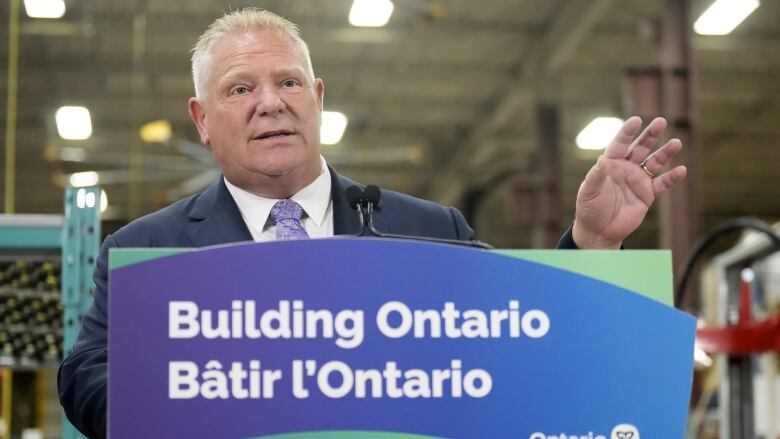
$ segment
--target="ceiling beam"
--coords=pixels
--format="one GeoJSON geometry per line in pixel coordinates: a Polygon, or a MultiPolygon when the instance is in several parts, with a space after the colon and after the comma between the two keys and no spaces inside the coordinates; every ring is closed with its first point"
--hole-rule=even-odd
{"type": "Polygon", "coordinates": [[[510,71],[510,79],[505,87],[501,87],[488,102],[484,117],[472,124],[468,131],[463,133],[462,142],[454,148],[455,152],[450,155],[450,159],[433,180],[427,192],[428,197],[446,204],[455,204],[461,193],[452,188],[453,176],[462,174],[464,164],[469,163],[468,157],[473,154],[474,148],[484,143],[494,129],[502,124],[510,123],[520,108],[532,103],[537,93],[544,93],[547,78],[558,71],[573,54],[595,25],[607,12],[615,0],[596,0],[588,2],[578,2],[564,1],[560,2],[562,8],[557,14],[541,43],[534,47],[528,57],[523,57],[510,71]]]}

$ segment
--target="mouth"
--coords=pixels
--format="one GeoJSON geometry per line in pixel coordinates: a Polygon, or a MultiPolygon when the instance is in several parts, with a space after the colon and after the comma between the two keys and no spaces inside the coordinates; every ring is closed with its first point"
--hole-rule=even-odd
{"type": "Polygon", "coordinates": [[[294,131],[286,130],[275,130],[271,131],[264,132],[252,138],[255,140],[278,139],[294,135],[295,133],[294,131]]]}

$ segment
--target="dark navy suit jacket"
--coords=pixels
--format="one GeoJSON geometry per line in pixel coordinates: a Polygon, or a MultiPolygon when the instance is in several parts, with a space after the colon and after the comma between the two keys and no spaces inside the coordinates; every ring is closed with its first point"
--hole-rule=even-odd
{"type": "MultiPolygon", "coordinates": [[[[82,328],[72,353],[63,361],[58,374],[58,384],[61,403],[69,420],[85,435],[92,438],[105,438],[107,429],[107,380],[108,250],[114,247],[200,247],[234,242],[251,241],[252,237],[233,198],[221,179],[201,193],[182,200],[163,209],[132,222],[104,240],[94,274],[95,287],[93,305],[84,315],[82,328]]],[[[407,235],[462,240],[474,240],[474,233],[458,210],[395,192],[384,190],[380,204],[373,217],[374,225],[380,232],[407,235]]],[[[357,214],[348,204],[345,195],[346,188],[357,183],[338,174],[331,167],[334,234],[339,235],[356,233],[360,226],[357,214]]],[[[570,230],[562,239],[559,248],[576,248],[570,230]]]]}

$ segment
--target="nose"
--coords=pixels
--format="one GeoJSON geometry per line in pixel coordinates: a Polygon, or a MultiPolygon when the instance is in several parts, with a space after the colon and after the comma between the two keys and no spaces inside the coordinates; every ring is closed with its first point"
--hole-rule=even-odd
{"type": "Polygon", "coordinates": [[[276,89],[272,87],[264,87],[260,92],[256,106],[255,113],[260,116],[275,116],[281,113],[285,110],[286,106],[284,102],[276,89]]]}

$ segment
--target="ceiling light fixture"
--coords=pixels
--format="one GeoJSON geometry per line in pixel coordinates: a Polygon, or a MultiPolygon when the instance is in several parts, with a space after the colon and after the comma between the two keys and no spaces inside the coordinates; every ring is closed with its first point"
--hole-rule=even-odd
{"type": "Polygon", "coordinates": [[[756,9],[760,4],[759,0],[717,0],[694,22],[694,29],[696,33],[703,35],[725,35],[730,33],[756,9]]]}
{"type": "Polygon", "coordinates": [[[83,162],[86,158],[86,152],[83,148],[69,147],[64,147],[59,150],[59,159],[63,161],[74,162],[83,162]]]}
{"type": "Polygon", "coordinates": [[[327,145],[333,145],[339,143],[345,131],[348,122],[348,118],[343,113],[331,111],[322,111],[322,122],[320,136],[321,143],[327,145]]]}
{"type": "Polygon", "coordinates": [[[162,119],[149,122],[140,127],[139,134],[143,141],[149,143],[163,143],[169,140],[172,136],[172,127],[170,121],[162,119]]]}
{"type": "Polygon", "coordinates": [[[65,14],[66,8],[65,4],[63,0],[24,0],[25,11],[28,16],[32,18],[60,18],[65,14]]]}
{"type": "Polygon", "coordinates": [[[624,121],[618,118],[612,117],[597,117],[588,124],[576,137],[576,143],[578,147],[582,149],[593,150],[604,149],[615,136],[623,125],[624,121]]]}
{"type": "Polygon", "coordinates": [[[85,172],[78,172],[70,175],[69,182],[72,187],[84,187],[95,186],[99,180],[99,176],[97,172],[93,171],[87,171],[85,172]]]}
{"type": "Polygon", "coordinates": [[[353,26],[360,27],[378,27],[385,26],[389,20],[394,8],[394,3],[390,0],[354,0],[349,16],[349,21],[353,26]]]}
{"type": "Polygon", "coordinates": [[[84,140],[89,138],[92,133],[92,127],[90,113],[87,108],[79,106],[62,106],[56,112],[55,117],[57,129],[61,138],[68,140],[84,140]]]}

